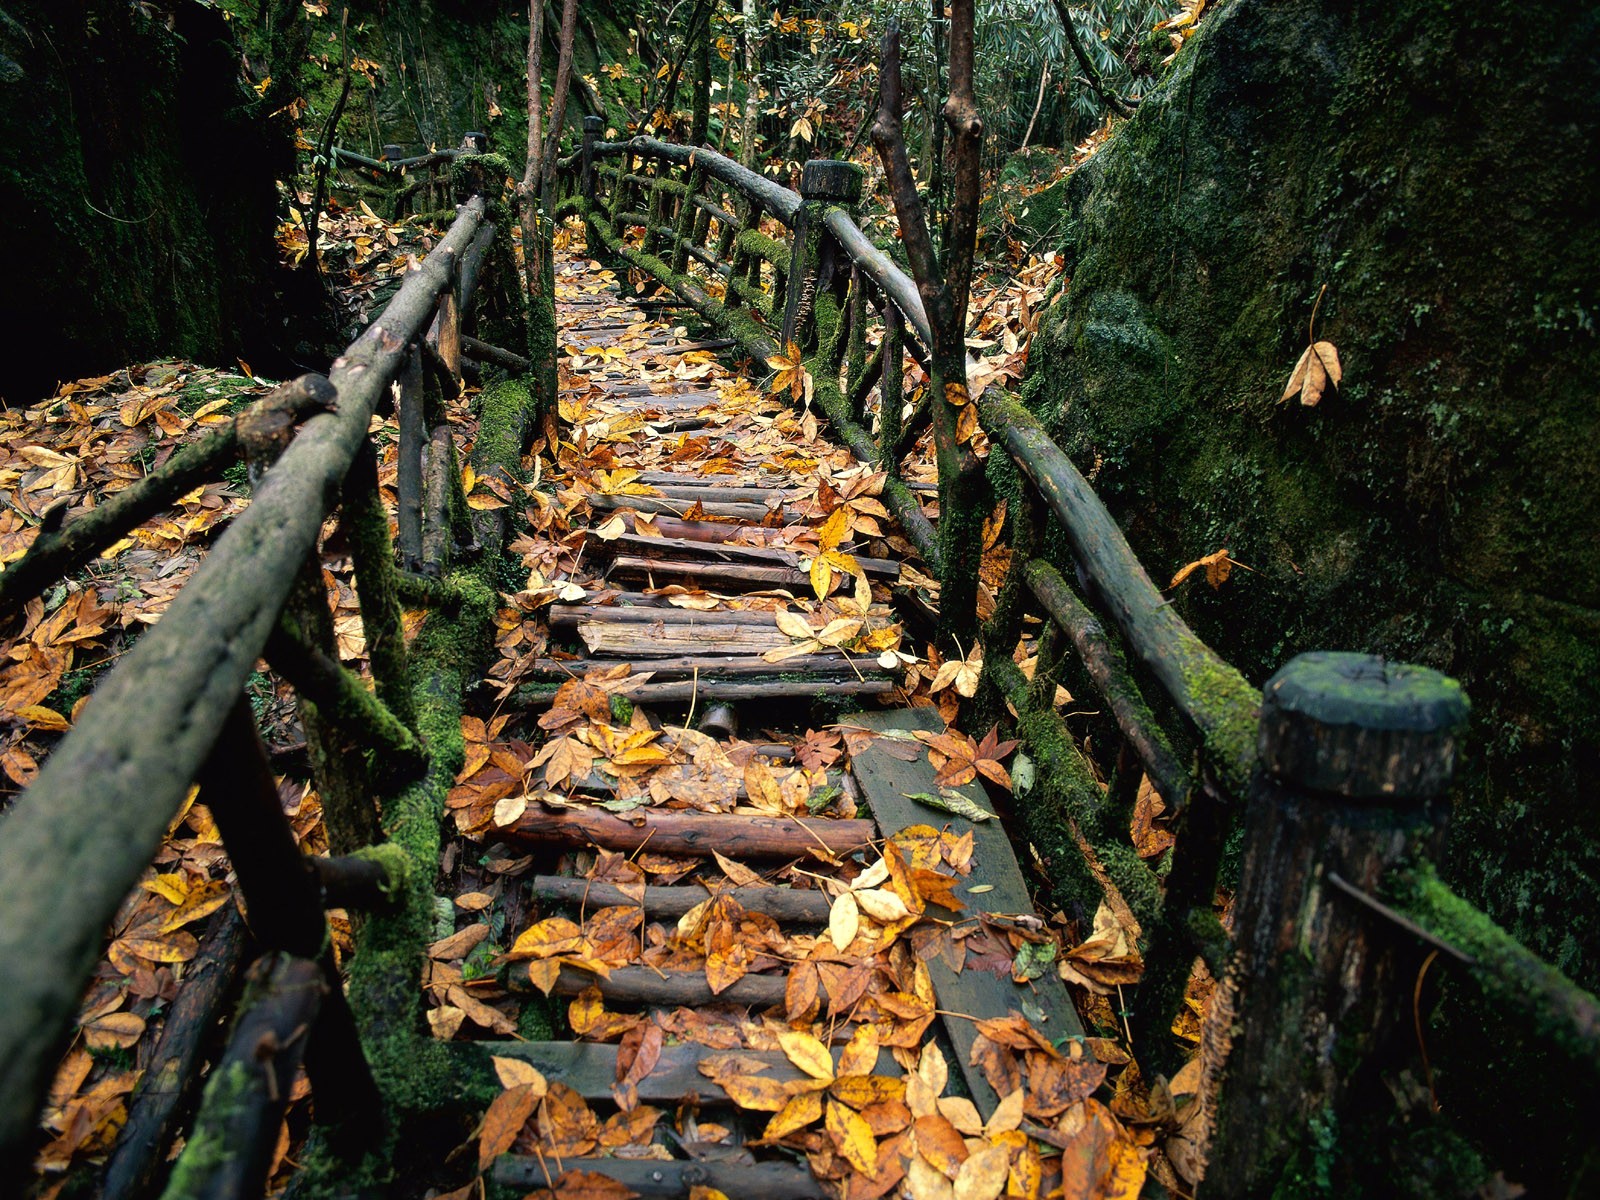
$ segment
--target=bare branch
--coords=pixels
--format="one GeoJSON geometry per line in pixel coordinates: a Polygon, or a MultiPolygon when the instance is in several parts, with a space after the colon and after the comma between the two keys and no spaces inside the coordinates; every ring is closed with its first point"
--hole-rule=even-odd
{"type": "Polygon", "coordinates": [[[548,197],[554,183],[556,172],[556,161],[572,76],[572,64],[576,17],[577,0],[564,0],[558,46],[558,65],[550,112],[547,142],[543,153],[541,190],[548,197]]]}
{"type": "Polygon", "coordinates": [[[931,242],[925,212],[912,174],[906,149],[901,113],[905,103],[900,65],[900,32],[898,20],[892,18],[884,35],[880,81],[880,102],[870,135],[884,167],[900,226],[901,239],[930,316],[940,285],[938,266],[931,242]]]}
{"type": "Polygon", "coordinates": [[[530,29],[527,65],[528,123],[527,164],[520,190],[525,198],[533,195],[540,177],[542,150],[542,0],[529,0],[530,29]]]}
{"type": "Polygon", "coordinates": [[[981,155],[984,124],[978,112],[974,88],[974,0],[953,0],[950,36],[949,96],[943,111],[953,137],[954,193],[944,250],[945,282],[954,311],[953,330],[957,337],[964,328],[978,224],[981,193],[981,155]]]}
{"type": "Polygon", "coordinates": [[[1132,104],[1113,93],[1104,83],[1099,73],[1090,60],[1080,38],[1066,0],[1052,0],[1069,44],[1084,74],[1085,80],[1107,108],[1117,115],[1125,118],[1133,116],[1132,104]]]}

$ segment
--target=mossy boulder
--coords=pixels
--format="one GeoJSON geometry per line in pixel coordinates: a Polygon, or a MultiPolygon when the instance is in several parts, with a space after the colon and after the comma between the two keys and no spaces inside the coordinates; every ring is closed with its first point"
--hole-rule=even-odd
{"type": "Polygon", "coordinates": [[[984,197],[980,213],[980,232],[989,248],[1001,251],[1009,238],[1026,247],[1062,232],[1071,153],[1047,147],[1033,147],[1013,153],[1005,162],[994,185],[984,197]]]}
{"type": "MultiPolygon", "coordinates": [[[[1042,318],[1024,396],[1105,497],[1158,582],[1187,562],[1224,546],[1249,567],[1217,591],[1193,582],[1175,601],[1204,638],[1258,683],[1295,653],[1315,649],[1361,650],[1439,668],[1462,680],[1475,703],[1446,876],[1522,939],[1592,989],[1600,982],[1600,817],[1594,769],[1600,757],[1600,336],[1600,232],[1584,201],[1600,187],[1599,9],[1572,1],[1541,6],[1234,0],[1209,12],[1164,83],[1068,185],[1063,250],[1071,284],[1042,318]],[[1324,285],[1315,334],[1338,345],[1345,380],[1315,407],[1279,401],[1324,285]]],[[[1506,1093],[1481,1087],[1482,1060],[1446,1059],[1439,1076],[1476,1132],[1498,1124],[1506,1093]]],[[[1542,1169],[1572,1168],[1573,1139],[1542,1169]]]]}
{"type": "Polygon", "coordinates": [[[27,340],[10,359],[0,395],[12,403],[30,402],[60,379],[108,370],[161,353],[231,364],[238,356],[269,372],[284,323],[274,319],[278,180],[293,168],[291,130],[271,120],[264,101],[240,81],[237,47],[220,12],[190,0],[160,7],[109,0],[0,0],[0,208],[7,216],[8,283],[0,300],[0,326],[27,340]]]}

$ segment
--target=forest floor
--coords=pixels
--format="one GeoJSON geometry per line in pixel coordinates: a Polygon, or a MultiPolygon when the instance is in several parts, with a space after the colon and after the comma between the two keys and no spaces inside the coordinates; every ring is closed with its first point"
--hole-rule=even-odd
{"type": "MultiPolygon", "coordinates": [[[[937,585],[918,571],[877,496],[883,478],[819,435],[816,417],[760,391],[660,313],[621,299],[617,278],[587,258],[574,230],[560,233],[561,446],[534,446],[525,486],[463,476],[469,505],[518,513],[517,578],[505,580],[494,655],[462,721],[469,759],[450,796],[438,929],[424,979],[434,1037],[527,1044],[546,1024],[613,1050],[613,1074],[597,1092],[542,1073],[527,1052],[497,1060],[505,1090],[477,1132],[479,1169],[507,1150],[568,1159],[671,1157],[670,1144],[699,1161],[800,1161],[853,1196],[887,1195],[903,1182],[917,1196],[1045,1195],[1052,1180],[1070,1195],[1135,1196],[1147,1173],[1176,1184],[1189,1174],[1178,1111],[1195,1080],[1148,1087],[1119,1039],[1118,986],[1138,977],[1131,936],[1107,909],[1081,924],[1051,910],[988,914],[980,893],[955,900],[972,869],[972,816],[955,797],[1003,817],[1009,808],[1008,742],[951,724],[977,682],[977,657],[945,661],[901,619],[937,606],[937,585]],[[872,747],[928,760],[938,776],[925,820],[850,854],[825,845],[797,855],[668,852],[646,835],[629,849],[554,848],[539,822],[695,813],[845,823],[859,816],[854,760],[872,747]],[[1018,1018],[986,1026],[972,1062],[949,1061],[928,964],[936,960],[998,979],[1065,978],[1092,1037],[1050,1038],[1018,1018]],[[737,695],[735,728],[701,731],[693,719],[718,703],[712,673],[691,665],[707,629],[736,630],[742,656],[772,694],[737,695]],[[734,1102],[719,1109],[644,1104],[651,1067],[679,1046],[700,1046],[705,1088],[734,1102]],[[617,1002],[566,981],[576,969],[600,980],[696,975],[710,994],[687,1005],[617,1002]],[[937,711],[936,732],[891,735],[841,717],[850,690],[898,707],[937,711]],[[636,899],[642,886],[697,889],[705,898],[668,921],[650,921],[636,899]],[[619,891],[621,903],[566,906],[534,892],[560,876],[619,891]],[[627,606],[661,614],[646,639],[687,637],[671,660],[599,611],[627,606]],[[826,910],[798,928],[767,913],[764,892],[820,899],[826,910]],[[651,542],[723,547],[675,579],[651,542]],[[981,1114],[960,1077],[975,1062],[1007,1102],[981,1114]],[[794,575],[758,588],[717,574],[738,561],[794,575]],[[762,997],[764,1016],[715,999],[729,989],[762,997]]],[[[218,937],[232,900],[228,866],[209,813],[190,799],[147,876],[123,906],[44,1116],[43,1195],[109,1152],[174,998],[218,937]]],[[[249,502],[243,477],[198,489],[0,630],[0,767],[18,789],[86,703],[94,680],[162,611],[226,521],[249,502]]],[[[74,384],[0,424],[0,563],[20,556],[44,512],[64,502],[87,509],[268,388],[250,375],[161,362],[74,384]]],[[[371,312],[433,235],[344,209],[324,224],[353,320],[371,312]]],[[[288,689],[262,671],[250,687],[303,849],[327,852],[288,689]]],[[[1048,270],[974,301],[995,374],[1019,370],[1048,270]]],[[[331,535],[322,555],[341,658],[366,671],[349,558],[331,535]]],[[[274,1178],[285,1183],[309,1120],[303,1079],[281,1134],[274,1178]]],[[[1142,855],[1158,857],[1171,842],[1148,790],[1133,835],[1142,855]]],[[[931,456],[923,452],[906,472],[936,516],[931,456]]],[[[986,590],[1005,572],[997,512],[984,558],[986,590]]],[[[380,432],[382,486],[394,488],[394,418],[380,432]]],[[[620,1195],[573,1175],[553,1196],[620,1195]]],[[[470,443],[474,387],[450,411],[470,443]]],[[[348,922],[334,913],[336,949],[348,950],[348,922]]],[[[1179,1036],[1197,1031],[1198,994],[1179,1036]]]]}

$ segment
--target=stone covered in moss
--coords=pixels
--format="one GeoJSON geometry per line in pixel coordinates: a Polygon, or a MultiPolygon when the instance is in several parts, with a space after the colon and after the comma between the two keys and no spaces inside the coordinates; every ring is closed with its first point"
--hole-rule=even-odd
{"type": "Polygon", "coordinates": [[[271,123],[260,99],[239,79],[238,50],[219,12],[190,0],[173,5],[170,25],[143,6],[105,0],[13,0],[0,11],[0,210],[6,214],[8,285],[0,296],[0,328],[29,331],[25,353],[11,354],[0,396],[16,403],[31,400],[61,378],[97,373],[163,353],[227,364],[242,355],[263,371],[275,370],[272,348],[284,322],[264,319],[273,297],[278,192],[274,182],[294,169],[288,128],[271,123]]]}
{"type": "Polygon", "coordinates": [[[1041,322],[1025,397],[1106,497],[1156,581],[1222,545],[1250,567],[1217,591],[1192,583],[1176,602],[1203,637],[1258,682],[1300,650],[1350,648],[1432,666],[1460,679],[1476,703],[1447,876],[1523,939],[1591,988],[1600,980],[1600,820],[1591,768],[1600,756],[1600,412],[1593,382],[1600,377],[1600,232],[1579,200],[1600,186],[1600,68],[1589,44],[1598,16],[1583,3],[1457,5],[1233,1],[1209,14],[1166,82],[1071,181],[1064,242],[1070,286],[1041,322]],[[1345,381],[1314,408],[1279,401],[1324,284],[1316,334],[1338,345],[1345,381]]]}

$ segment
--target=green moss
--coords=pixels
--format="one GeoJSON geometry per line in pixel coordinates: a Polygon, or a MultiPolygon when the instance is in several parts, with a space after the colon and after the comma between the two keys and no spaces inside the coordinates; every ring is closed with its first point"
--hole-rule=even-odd
{"type": "Polygon", "coordinates": [[[1244,796],[1256,758],[1261,694],[1236,670],[1223,661],[1206,654],[1194,654],[1185,665],[1184,677],[1188,686],[1190,708],[1200,728],[1206,752],[1234,796],[1244,796]]]}
{"type": "Polygon", "coordinates": [[[520,464],[524,448],[523,439],[528,426],[527,414],[536,403],[527,383],[522,381],[502,381],[481,393],[478,428],[472,456],[474,468],[486,471],[494,464],[514,464],[513,477],[522,478],[520,464]]]}
{"type": "Polygon", "coordinates": [[[745,253],[765,260],[781,273],[786,273],[790,267],[791,255],[789,247],[777,240],[755,230],[746,229],[739,232],[735,239],[735,247],[745,253]]]}
{"type": "Polygon", "coordinates": [[[233,416],[241,412],[259,395],[260,389],[252,378],[232,374],[207,375],[190,380],[181,391],[178,403],[179,410],[191,415],[203,406],[218,400],[227,402],[220,412],[233,416]]]}
{"type": "Polygon", "coordinates": [[[248,1064],[235,1061],[224,1065],[213,1072],[205,1087],[200,1109],[202,1116],[191,1133],[162,1193],[163,1200],[178,1200],[202,1194],[203,1186],[220,1167],[242,1150],[230,1142],[229,1118],[249,1097],[255,1085],[248,1064]]]}
{"type": "Polygon", "coordinates": [[[1592,1070],[1600,1059],[1600,1038],[1593,1027],[1593,1014],[1600,1010],[1600,1001],[1527,949],[1479,909],[1450,889],[1438,876],[1432,864],[1424,864],[1390,878],[1387,885],[1398,907],[1423,927],[1472,958],[1471,971],[1482,987],[1502,1007],[1532,1018],[1536,1034],[1557,1046],[1574,1061],[1592,1070]]]}

